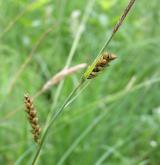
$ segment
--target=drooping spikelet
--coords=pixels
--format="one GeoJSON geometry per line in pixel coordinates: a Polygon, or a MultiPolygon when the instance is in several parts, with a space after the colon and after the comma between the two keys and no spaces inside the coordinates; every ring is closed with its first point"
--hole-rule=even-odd
{"type": "Polygon", "coordinates": [[[87,79],[91,79],[95,77],[96,76],[98,72],[102,71],[106,66],[109,66],[109,62],[117,58],[117,56],[113,54],[109,53],[103,53],[102,56],[97,62],[94,68],[87,78],[87,79]]]}
{"type": "Polygon", "coordinates": [[[31,132],[32,132],[34,140],[36,143],[39,143],[41,129],[38,123],[37,111],[36,110],[33,104],[33,102],[29,95],[27,94],[25,94],[24,97],[24,101],[26,110],[24,111],[26,111],[29,122],[32,128],[31,132]]]}

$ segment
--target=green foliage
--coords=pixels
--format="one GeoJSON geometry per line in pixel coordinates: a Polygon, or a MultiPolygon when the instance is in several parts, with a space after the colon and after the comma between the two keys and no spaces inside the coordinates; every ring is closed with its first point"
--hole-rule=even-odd
{"type": "MultiPolygon", "coordinates": [[[[158,0],[146,1],[142,0],[136,2],[131,12],[122,26],[108,47],[108,51],[114,53],[119,57],[111,65],[88,85],[85,89],[56,121],[50,131],[48,137],[42,150],[42,154],[38,164],[45,164],[50,165],[54,164],[77,165],[92,165],[107,164],[116,165],[159,164],[160,151],[160,104],[159,100],[160,96],[160,64],[159,48],[160,38],[160,25],[159,14],[160,8],[158,0]]],[[[75,24],[79,25],[86,7],[87,1],[61,0],[53,0],[21,1],[1,0],[0,7],[0,88],[0,164],[17,164],[30,165],[36,149],[36,147],[31,136],[30,129],[24,112],[23,97],[24,93],[27,92],[33,95],[40,90],[44,83],[65,66],[66,61],[74,40],[77,28],[72,28],[75,24]],[[54,30],[48,34],[34,53],[32,58],[20,76],[16,81],[11,93],[8,93],[11,83],[19,69],[29,55],[35,44],[41,35],[54,24],[56,25],[54,30]]],[[[81,63],[91,63],[95,58],[106,40],[109,36],[114,25],[121,14],[128,1],[126,0],[106,1],[96,1],[85,27],[72,61],[71,66],[81,63]]],[[[67,77],[63,85],[61,93],[56,106],[54,104],[54,99],[57,92],[58,85],[54,86],[48,91],[36,98],[35,102],[42,127],[45,125],[46,119],[49,112],[54,106],[54,112],[58,109],[64,101],[70,92],[78,83],[84,71],[81,71],[67,77]]]]}

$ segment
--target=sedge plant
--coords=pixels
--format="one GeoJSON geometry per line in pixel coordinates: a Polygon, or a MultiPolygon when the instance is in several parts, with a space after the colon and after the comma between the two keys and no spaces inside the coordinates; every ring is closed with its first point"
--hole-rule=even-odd
{"type": "MultiPolygon", "coordinates": [[[[71,101],[73,97],[77,92],[79,90],[81,90],[82,86],[86,83],[89,78],[90,80],[90,78],[92,74],[95,69],[100,66],[103,67],[111,61],[111,58],[110,60],[106,60],[106,58],[104,58],[104,51],[107,47],[114,36],[119,29],[123,22],[126,17],[127,16],[135,1],[136,0],[130,0],[122,15],[114,27],[110,37],[106,41],[104,45],[99,52],[96,58],[93,62],[87,69],[82,76],[79,83],[73,90],[66,99],[62,105],[56,112],[51,115],[51,117],[44,130],[41,138],[40,143],[37,149],[36,153],[32,162],[32,165],[36,164],[37,161],[40,154],[41,149],[45,141],[47,135],[49,131],[49,130],[55,121],[60,115],[64,110],[67,104],[71,101]],[[105,60],[103,65],[103,61],[101,60],[105,60]]],[[[114,59],[117,57],[115,56],[109,56],[108,52],[107,54],[107,58],[109,57],[114,59]]],[[[93,77],[94,79],[94,76],[93,77]]]]}

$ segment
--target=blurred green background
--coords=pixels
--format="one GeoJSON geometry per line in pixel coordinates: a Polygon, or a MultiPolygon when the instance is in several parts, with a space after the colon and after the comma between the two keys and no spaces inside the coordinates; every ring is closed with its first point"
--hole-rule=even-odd
{"type": "MultiPolygon", "coordinates": [[[[114,52],[118,57],[107,69],[91,82],[72,104],[67,107],[65,111],[56,121],[49,132],[48,137],[42,149],[42,153],[38,163],[40,165],[44,164],[51,165],[55,164],[74,165],[160,165],[160,57],[159,52],[160,44],[160,6],[158,0],[147,1],[145,0],[137,0],[129,15],[111,43],[106,51],[114,52]]],[[[76,37],[77,31],[80,24],[89,0],[83,0],[79,1],[71,0],[39,0],[35,1],[23,0],[0,0],[0,113],[0,164],[5,165],[27,165],[31,164],[36,148],[30,132],[30,126],[28,122],[24,111],[23,98],[25,91],[34,96],[49,79],[64,67],[76,37]],[[28,56],[32,56],[31,57],[18,77],[16,77],[28,56]],[[51,32],[46,33],[51,27],[51,32]],[[41,40],[40,45],[35,46],[41,40]]],[[[91,12],[82,30],[81,36],[76,45],[74,54],[70,67],[81,63],[89,63],[93,61],[111,33],[112,29],[129,0],[96,0],[91,10],[91,12]]],[[[60,106],[71,91],[78,83],[84,71],[84,69],[74,74],[66,77],[59,95],[57,102],[55,102],[60,85],[53,86],[49,91],[45,92],[35,99],[35,103],[42,127],[44,126],[47,116],[50,110],[56,111],[60,106]]]]}

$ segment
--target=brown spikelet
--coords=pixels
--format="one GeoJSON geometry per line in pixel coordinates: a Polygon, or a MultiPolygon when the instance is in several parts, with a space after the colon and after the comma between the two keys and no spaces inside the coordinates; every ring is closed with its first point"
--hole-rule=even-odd
{"type": "Polygon", "coordinates": [[[24,98],[25,108],[26,108],[25,110],[27,114],[27,117],[29,121],[32,128],[31,132],[32,132],[34,140],[37,144],[38,143],[40,142],[39,138],[40,140],[40,135],[41,129],[38,123],[37,111],[36,110],[33,104],[33,102],[29,95],[27,94],[25,94],[24,98]]]}
{"type": "Polygon", "coordinates": [[[109,62],[117,58],[117,56],[113,54],[109,53],[103,53],[101,58],[97,61],[96,65],[90,74],[87,78],[87,79],[91,79],[95,77],[96,76],[98,72],[102,71],[105,67],[109,66],[109,62]]]}

